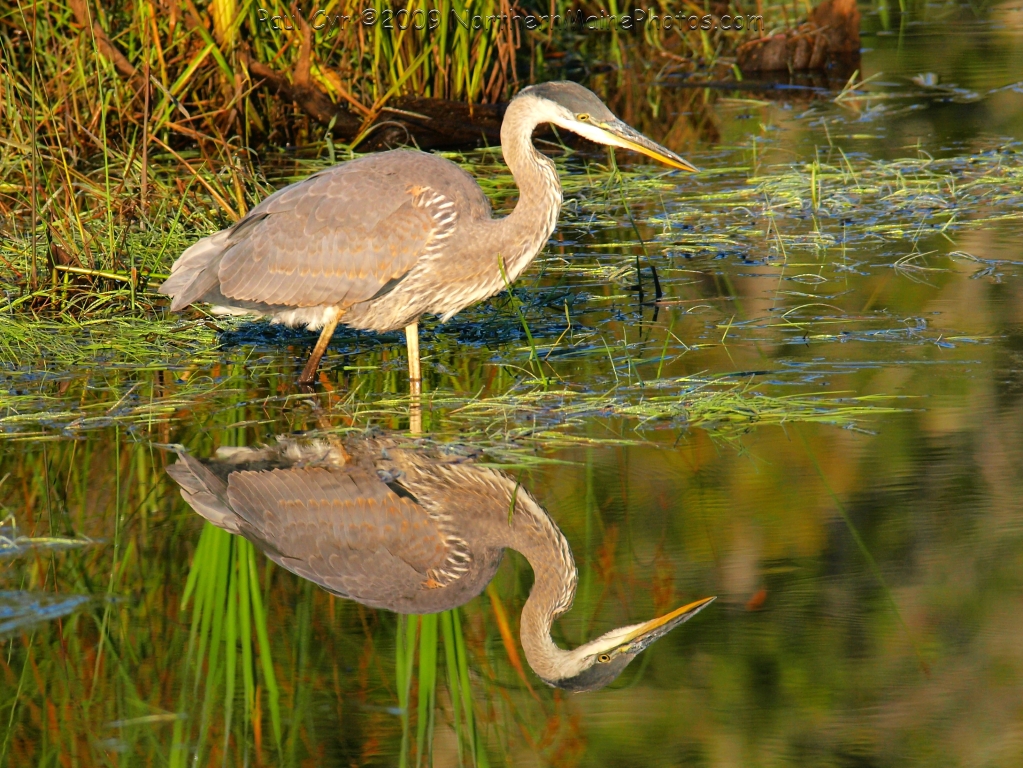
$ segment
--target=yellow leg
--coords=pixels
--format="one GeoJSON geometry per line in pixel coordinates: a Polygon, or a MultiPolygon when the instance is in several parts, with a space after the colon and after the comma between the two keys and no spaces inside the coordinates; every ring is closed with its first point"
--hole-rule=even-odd
{"type": "Polygon", "coordinates": [[[405,328],[407,346],[410,384],[410,393],[412,400],[410,411],[410,432],[419,434],[422,430],[422,415],[420,399],[422,378],[421,373],[418,336],[418,322],[413,322],[405,328]]]}
{"type": "Polygon", "coordinates": [[[405,328],[407,346],[410,384],[411,393],[418,396],[421,392],[421,373],[418,334],[418,323],[414,322],[405,328]]]}
{"type": "Polygon", "coordinates": [[[327,348],[342,314],[338,309],[324,326],[320,336],[298,380],[299,384],[307,385],[313,382],[321,359],[327,348]]]}

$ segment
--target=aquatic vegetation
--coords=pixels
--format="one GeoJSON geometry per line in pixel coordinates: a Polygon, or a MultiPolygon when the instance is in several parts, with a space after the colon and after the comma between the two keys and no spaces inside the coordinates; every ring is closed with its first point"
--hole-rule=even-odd
{"type": "Polygon", "coordinates": [[[87,539],[56,536],[25,536],[20,533],[13,515],[9,515],[6,519],[0,522],[0,558],[12,558],[36,551],[56,551],[93,544],[91,540],[87,539]]]}
{"type": "MultiPolygon", "coordinates": [[[[886,398],[865,398],[837,393],[774,396],[760,391],[746,383],[690,377],[611,385],[605,392],[546,386],[542,380],[509,381],[510,388],[481,399],[473,392],[427,391],[422,401],[431,433],[455,434],[493,441],[514,452],[527,443],[551,447],[581,440],[579,432],[593,417],[621,422],[624,430],[616,439],[642,442],[650,430],[699,428],[721,438],[735,438],[755,427],[805,421],[851,426],[902,408],[886,398]]],[[[19,440],[81,436],[92,430],[122,425],[138,438],[157,439],[177,423],[183,410],[209,409],[213,412],[244,402],[259,422],[259,410],[270,404],[297,407],[306,413],[316,399],[302,393],[268,398],[265,389],[236,367],[234,374],[193,373],[187,379],[175,381],[160,371],[128,369],[120,376],[54,377],[45,395],[25,381],[17,386],[32,387],[22,392],[0,390],[0,439],[19,440]]],[[[338,401],[333,410],[345,418],[348,429],[408,423],[409,397],[381,391],[380,377],[362,374],[363,388],[338,401]]]]}
{"type": "Polygon", "coordinates": [[[79,609],[93,600],[92,595],[63,595],[50,592],[0,591],[0,639],[26,630],[34,625],[66,616],[79,609]]]}

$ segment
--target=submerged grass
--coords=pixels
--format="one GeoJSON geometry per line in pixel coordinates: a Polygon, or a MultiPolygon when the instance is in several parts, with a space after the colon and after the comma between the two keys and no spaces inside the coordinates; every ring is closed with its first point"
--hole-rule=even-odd
{"type": "MultiPolygon", "coordinates": [[[[762,149],[750,165],[737,164],[741,149],[696,177],[600,164],[571,151],[556,156],[566,198],[562,227],[535,271],[536,281],[463,313],[442,330],[427,326],[425,402],[431,429],[531,441],[577,440],[586,422],[618,419],[631,441],[656,428],[700,428],[730,439],[757,425],[816,421],[848,426],[892,407],[878,402],[810,392],[789,396],[707,375],[680,374],[675,362],[694,351],[777,337],[817,343],[852,340],[919,340],[948,345],[947,337],[882,316],[846,311],[819,288],[855,272],[884,268],[915,281],[948,267],[941,259],[977,262],[976,275],[997,275],[1004,269],[955,248],[955,233],[1019,218],[1023,172],[1018,146],[999,144],[968,158],[917,157],[874,162],[831,145],[807,163],[766,164],[762,149]],[[701,298],[681,298],[695,281],[720,274],[717,259],[735,260],[757,276],[776,277],[780,302],[766,316],[712,315],[700,338],[681,340],[676,321],[699,310],[701,298]],[[644,272],[666,288],[664,334],[642,316],[644,272]]],[[[163,314],[164,300],[154,292],[176,256],[195,239],[223,227],[271,190],[352,154],[332,145],[325,157],[321,146],[258,160],[252,153],[220,145],[150,154],[144,170],[135,150],[109,150],[104,164],[70,166],[62,154],[47,155],[37,169],[47,201],[33,222],[21,215],[8,218],[12,237],[0,240],[0,278],[8,287],[0,305],[0,435],[10,440],[75,435],[116,423],[158,443],[184,412],[202,419],[240,397],[253,403],[300,404],[306,397],[287,386],[312,337],[231,320],[163,314]],[[142,186],[147,188],[147,205],[136,204],[142,186]],[[245,366],[241,375],[226,372],[228,364],[245,366]]],[[[340,409],[355,427],[404,425],[409,405],[402,394],[401,359],[388,352],[389,339],[340,333],[326,363],[341,376],[340,409]]],[[[446,154],[472,172],[501,213],[510,207],[517,189],[495,150],[446,154]]],[[[27,180],[4,187],[24,212],[33,188],[27,180]]]]}
{"type": "Polygon", "coordinates": [[[15,519],[13,515],[8,515],[4,520],[0,521],[0,559],[21,556],[33,551],[56,551],[85,546],[95,543],[86,538],[81,538],[54,536],[25,536],[20,533],[15,519]]]}
{"type": "MultiPolygon", "coordinates": [[[[588,162],[580,174],[573,159],[560,159],[566,206],[554,251],[543,260],[543,272],[615,281],[628,276],[627,264],[648,248],[672,259],[735,256],[749,263],[786,262],[801,256],[843,267],[848,249],[867,247],[907,274],[920,269],[925,247],[937,237],[948,244],[954,233],[1019,219],[1023,170],[1018,146],[995,146],[969,157],[931,158],[925,155],[890,161],[867,161],[830,147],[811,163],[750,168],[711,168],[681,195],[678,177],[646,171],[626,172],[588,162]],[[562,252],[576,241],[586,250],[608,251],[607,258],[563,259],[562,252]]],[[[25,219],[9,219],[9,237],[0,241],[0,278],[8,287],[0,301],[0,318],[69,320],[128,314],[150,318],[161,301],[153,291],[176,257],[196,236],[216,232],[274,188],[328,165],[327,158],[289,158],[258,165],[242,154],[228,152],[213,156],[190,153],[150,157],[148,179],[153,205],[146,213],[134,207],[139,188],[139,166],[132,158],[67,179],[55,164],[42,182],[54,206],[73,207],[71,217],[41,216],[34,230],[25,219]],[[181,181],[182,166],[191,174],[188,185],[181,181]],[[41,278],[32,290],[33,273],[41,278]]],[[[494,152],[447,155],[466,165],[501,211],[517,193],[512,178],[494,152]]],[[[43,347],[46,327],[23,322],[0,328],[0,361],[28,347],[43,347]]]]}
{"type": "Polygon", "coordinates": [[[400,766],[428,766],[432,764],[433,743],[439,704],[437,695],[439,684],[443,679],[438,673],[442,645],[448,697],[447,708],[455,740],[460,765],[482,768],[489,764],[485,747],[475,725],[475,703],[469,677],[469,653],[463,636],[461,609],[456,608],[437,614],[400,616],[397,623],[395,651],[395,673],[402,727],[400,766]],[[416,701],[414,751],[412,751],[413,693],[416,701]]]}
{"type": "Polygon", "coordinates": [[[797,256],[810,256],[816,261],[842,266],[846,249],[870,247],[878,260],[903,269],[913,269],[906,256],[921,255],[921,245],[942,237],[948,250],[955,233],[1023,218],[1023,154],[1016,144],[1002,144],[968,156],[934,158],[922,152],[916,157],[888,161],[851,158],[837,147],[821,151],[826,159],[764,168],[744,180],[735,175],[712,192],[688,195],[684,202],[650,223],[660,221],[665,230],[657,241],[687,256],[734,255],[750,260],[747,254],[768,248],[770,259],[785,262],[797,256]]]}
{"type": "MultiPolygon", "coordinates": [[[[188,320],[173,316],[163,319],[143,319],[113,315],[104,316],[101,310],[79,317],[64,315],[58,318],[40,317],[26,319],[0,315],[0,360],[9,373],[32,367],[39,375],[51,370],[60,373],[99,366],[122,367],[139,370],[154,366],[175,367],[185,360],[192,364],[212,363],[217,359],[218,327],[202,319],[188,320]]],[[[116,303],[125,296],[112,296],[109,301],[116,303]]]]}
{"type": "MultiPolygon", "coordinates": [[[[780,396],[766,394],[748,383],[693,377],[616,385],[603,392],[553,387],[529,377],[503,391],[484,397],[441,390],[424,393],[423,403],[432,433],[551,445],[577,441],[581,430],[594,419],[622,421],[622,440],[641,440],[651,431],[668,428],[678,430],[698,428],[723,439],[732,439],[755,427],[806,421],[852,426],[871,417],[899,410],[880,398],[845,396],[841,393],[813,393],[780,396]]],[[[101,385],[84,381],[68,386],[71,397],[0,391],[0,441],[79,436],[99,428],[122,425],[137,437],[161,440],[187,410],[198,424],[241,400],[250,406],[238,423],[277,421],[267,407],[308,409],[313,396],[302,393],[270,395],[264,387],[254,387],[248,374],[221,376],[198,373],[185,380],[168,384],[159,371],[101,385]]],[[[380,391],[380,384],[366,392],[349,392],[334,409],[350,428],[393,427],[406,423],[411,405],[407,395],[380,391]]]]}

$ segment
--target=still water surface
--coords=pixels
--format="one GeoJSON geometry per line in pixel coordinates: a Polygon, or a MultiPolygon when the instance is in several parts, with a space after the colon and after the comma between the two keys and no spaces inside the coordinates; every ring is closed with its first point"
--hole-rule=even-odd
{"type": "Polygon", "coordinates": [[[223,357],[165,370],[12,371],[10,386],[37,398],[4,417],[0,494],[7,521],[0,533],[0,760],[12,765],[473,765],[883,765],[1014,766],[1023,763],[1023,262],[1023,27],[1012,2],[976,12],[943,5],[889,35],[877,13],[865,16],[867,92],[839,100],[811,91],[698,94],[674,85],[658,89],[659,116],[650,115],[647,90],[623,90],[613,106],[626,120],[685,154],[707,172],[685,179],[619,157],[630,183],[594,189],[585,170],[600,154],[565,161],[567,204],[555,239],[517,290],[547,376],[560,377],[565,409],[541,398],[527,409],[504,393],[529,393],[530,347],[513,306],[501,298],[423,334],[427,429],[482,456],[549,512],[571,549],[580,573],[574,607],[554,623],[553,637],[565,649],[711,594],[718,601],[647,649],[605,690],[575,694],[549,688],[531,671],[518,643],[518,621],[534,577],[524,557],[509,553],[485,592],[450,614],[420,622],[333,596],[271,563],[258,550],[203,523],[166,472],[176,443],[203,459],[221,447],[274,444],[276,436],[327,427],[405,429],[400,339],[340,332],[325,361],[328,394],[304,399],[290,387],[308,339],[233,325],[223,357]],[[698,423],[695,395],[707,380],[731,385],[740,407],[698,423]],[[780,425],[765,417],[767,398],[818,398],[780,425]],[[500,403],[470,423],[458,415],[472,397],[500,403]],[[84,419],[75,408],[95,396],[110,399],[99,415],[84,419]],[[655,307],[652,264],[665,294],[655,307]],[[858,409],[839,419],[827,411],[843,404],[858,409]],[[633,290],[638,258],[644,293],[633,290]]]}

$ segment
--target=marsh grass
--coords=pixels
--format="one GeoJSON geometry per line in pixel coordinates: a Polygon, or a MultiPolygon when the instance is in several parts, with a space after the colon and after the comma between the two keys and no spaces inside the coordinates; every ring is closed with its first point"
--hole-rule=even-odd
{"type": "MultiPolygon", "coordinates": [[[[96,4],[78,0],[62,8],[42,3],[18,3],[3,16],[7,32],[3,54],[11,105],[44,107],[34,121],[9,112],[11,141],[28,144],[31,138],[75,152],[84,148],[106,151],[109,144],[123,146],[147,141],[177,142],[201,138],[216,142],[239,137],[248,145],[255,136],[293,135],[303,129],[288,106],[256,88],[246,63],[251,59],[311,84],[358,115],[374,118],[393,96],[411,93],[449,99],[494,100],[504,96],[515,82],[515,36],[505,29],[468,30],[452,22],[452,14],[438,13],[441,24],[433,29],[399,29],[397,25],[350,23],[343,27],[324,25],[322,31],[304,27],[302,14],[274,3],[267,4],[271,13],[286,16],[288,30],[262,20],[258,4],[221,0],[200,7],[190,2],[96,4]]],[[[471,8],[473,13],[500,14],[511,9],[506,0],[488,0],[471,8]]],[[[342,1],[330,5],[331,18],[343,14],[358,16],[367,6],[342,1]]],[[[414,2],[410,11],[445,6],[414,2]]],[[[456,2],[450,10],[465,13],[467,3],[456,2]]],[[[378,16],[387,6],[373,3],[378,16]]],[[[23,115],[38,115],[38,110],[28,109],[23,115]]]]}
{"type": "MultiPolygon", "coordinates": [[[[643,440],[656,430],[702,429],[729,441],[758,426],[810,421],[853,427],[897,407],[895,402],[810,392],[782,397],[748,379],[671,373],[673,363],[691,352],[781,335],[821,343],[862,339],[950,344],[923,327],[893,327],[889,318],[841,309],[818,288],[838,282],[851,269],[888,269],[910,280],[926,280],[956,264],[976,264],[974,276],[996,278],[1010,266],[980,259],[955,247],[957,233],[1018,220],[1022,183],[1019,147],[994,144],[970,157],[916,157],[871,161],[833,144],[819,149],[808,163],[771,163],[761,149],[744,165],[740,148],[686,183],[658,169],[618,167],[560,147],[555,153],[567,200],[558,234],[527,278],[487,304],[469,309],[443,328],[425,325],[425,414],[432,432],[470,435],[524,455],[535,447],[581,441],[643,440]],[[702,339],[679,339],[676,321],[692,315],[688,287],[721,257],[776,278],[784,304],[764,317],[713,316],[702,339]],[[635,300],[637,266],[657,265],[671,320],[641,324],[608,330],[606,317],[635,300]],[[866,267],[849,263],[870,253],[866,267]]],[[[318,145],[262,158],[227,145],[207,144],[194,149],[151,151],[143,168],[137,149],[108,149],[105,163],[69,162],[67,154],[42,149],[32,170],[46,198],[33,209],[30,179],[13,173],[3,192],[19,213],[6,219],[11,237],[0,240],[0,302],[0,432],[7,441],[78,437],[117,424],[135,439],[166,443],[183,418],[206,423],[246,402],[242,423],[278,424],[277,408],[304,414],[310,399],[287,386],[313,337],[239,320],[207,318],[201,310],[169,317],[155,289],[177,255],[195,239],[227,225],[268,191],[352,155],[346,147],[318,145]]],[[[353,430],[375,425],[402,430],[409,416],[400,356],[389,351],[395,339],[340,332],[326,359],[333,411],[353,430]]],[[[472,172],[500,213],[509,210],[517,190],[496,149],[445,154],[472,172]]],[[[22,160],[7,152],[4,168],[25,171],[22,160]]]]}
{"type": "MultiPolygon", "coordinates": [[[[662,338],[624,328],[622,338],[610,337],[586,319],[601,304],[632,300],[627,289],[636,279],[636,263],[657,264],[670,305],[711,254],[749,261],[748,253],[763,254],[750,266],[775,270],[794,290],[846,267],[849,251],[878,243],[876,262],[912,278],[942,267],[941,259],[970,260],[949,241],[957,231],[1018,218],[1020,164],[1014,147],[995,147],[968,160],[955,158],[865,162],[838,151],[822,150],[810,165],[759,166],[759,176],[734,165],[705,171],[706,181],[679,197],[676,179],[664,173],[603,166],[570,152],[558,155],[567,201],[562,232],[539,264],[540,282],[521,283],[488,304],[467,310],[442,330],[426,327],[429,360],[426,400],[433,429],[537,439],[571,434],[590,417],[624,420],[631,440],[648,429],[701,427],[728,438],[756,425],[808,420],[850,425],[881,406],[827,394],[778,397],[736,381],[699,376],[663,376],[666,360],[714,345],[727,346],[733,336],[782,332],[816,341],[848,340],[850,332],[880,339],[926,337],[927,329],[903,329],[901,336],[876,316],[820,315],[826,304],[809,299],[772,316],[720,321],[716,340],[680,342],[670,327],[662,338]],[[610,295],[591,294],[582,306],[565,281],[579,287],[611,285],[610,295]],[[583,386],[570,386],[582,362],[602,360],[583,386]],[[465,366],[465,344],[476,348],[482,366],[465,366]],[[936,237],[946,244],[944,253],[931,254],[936,237]]],[[[32,233],[22,229],[0,246],[0,272],[22,291],[0,308],[0,358],[7,370],[0,391],[0,429],[9,440],[75,434],[117,423],[133,429],[166,431],[183,410],[202,412],[241,396],[272,402],[301,401],[303,396],[279,390],[313,338],[235,319],[164,315],[154,287],[186,244],[230,221],[209,190],[226,200],[237,182],[239,211],[270,189],[319,169],[330,161],[316,150],[217,172],[211,157],[154,157],[148,169],[153,202],[149,218],[107,217],[105,209],[128,201],[138,184],[131,165],[109,176],[117,190],[93,210],[84,208],[91,195],[79,196],[78,239],[65,240],[81,271],[51,270],[56,279],[30,290],[32,233]],[[227,364],[245,364],[244,375],[227,374],[227,364]],[[191,169],[179,185],[181,162],[191,169]],[[279,354],[291,346],[294,357],[279,354]]],[[[389,339],[340,333],[335,345],[346,349],[338,366],[351,390],[338,401],[354,425],[400,426],[408,413],[398,358],[388,354],[389,339]]],[[[470,168],[500,212],[511,204],[515,184],[493,150],[448,155],[470,168]]],[[[87,185],[98,195],[107,171],[87,185]]],[[[991,274],[995,266],[978,261],[977,274],[991,274]]],[[[44,243],[47,229],[38,230],[34,241],[44,243]]]]}
{"type": "Polygon", "coordinates": [[[770,257],[783,263],[791,257],[809,255],[819,263],[840,264],[843,250],[870,245],[881,261],[898,268],[908,267],[906,257],[921,253],[922,246],[941,238],[948,253],[955,233],[1020,219],[1023,171],[1019,146],[1002,144],[968,156],[933,158],[925,154],[891,161],[851,158],[838,148],[820,150],[827,159],[765,168],[738,184],[731,181],[708,193],[689,195],[682,205],[660,218],[666,231],[657,241],[691,257],[747,250],[752,242],[765,243],[772,253],[770,257]],[[683,236],[673,226],[684,223],[687,227],[683,236]]]}
{"type": "Polygon", "coordinates": [[[447,706],[450,727],[454,733],[460,765],[483,767],[489,765],[486,749],[475,725],[475,703],[469,677],[469,654],[463,634],[461,610],[457,608],[437,614],[400,616],[397,623],[395,651],[395,674],[402,728],[402,736],[399,766],[427,766],[432,764],[433,742],[439,704],[438,699],[439,683],[446,683],[448,697],[447,706]],[[439,673],[440,660],[444,662],[445,676],[439,673]],[[414,751],[411,725],[415,721],[414,751]],[[413,695],[416,702],[413,719],[413,695]]]}
{"type": "Polygon", "coordinates": [[[223,716],[223,736],[222,753],[228,753],[235,717],[236,687],[238,676],[242,681],[242,712],[238,713],[242,729],[238,742],[245,745],[253,740],[255,750],[260,752],[262,739],[252,733],[255,717],[260,708],[256,700],[261,688],[266,692],[266,708],[272,729],[272,751],[280,752],[282,745],[282,723],[279,688],[273,664],[255,552],[251,543],[207,523],[199,539],[181,598],[182,611],[192,608],[186,667],[189,671],[181,688],[179,710],[194,709],[196,700],[202,702],[200,717],[175,721],[170,762],[171,766],[184,766],[196,760],[203,761],[210,748],[211,718],[223,716]]]}
{"type": "MultiPolygon", "coordinates": [[[[630,279],[627,261],[648,252],[675,259],[728,255],[771,249],[770,263],[808,254],[819,262],[837,264],[851,247],[881,245],[876,251],[906,275],[927,267],[927,252],[938,241],[951,245],[952,234],[1019,218],[1021,176],[1018,147],[996,146],[970,157],[932,158],[925,155],[891,161],[864,161],[835,147],[824,150],[810,163],[756,167],[758,175],[744,177],[739,168],[711,168],[700,176],[704,181],[681,196],[675,179],[663,173],[625,172],[588,162],[580,174],[570,154],[561,160],[566,204],[560,242],[583,241],[585,249],[608,251],[606,258],[561,260],[557,250],[541,262],[543,274],[585,277],[598,281],[630,279]]],[[[258,166],[242,153],[182,153],[151,156],[148,169],[151,206],[144,211],[137,206],[140,167],[130,158],[69,176],[53,161],[41,176],[50,203],[31,229],[31,218],[9,217],[9,236],[0,241],[0,276],[6,288],[0,304],[0,361],[47,347],[48,319],[79,333],[76,323],[130,315],[151,317],[163,301],[154,292],[175,257],[196,237],[222,228],[277,186],[305,176],[330,162],[321,155],[272,159],[258,166]]],[[[448,154],[469,167],[499,209],[505,208],[516,193],[513,181],[494,152],[448,154]]],[[[12,195],[24,212],[29,204],[25,185],[12,195]]],[[[151,325],[151,334],[174,328],[151,325]]]]}
{"type": "Polygon", "coordinates": [[[581,3],[496,0],[408,3],[398,9],[387,3],[330,2],[318,9],[328,14],[311,19],[314,9],[271,1],[263,4],[226,0],[197,5],[189,0],[104,3],[74,0],[64,5],[20,1],[1,14],[4,32],[0,49],[6,149],[25,152],[26,176],[34,178],[32,146],[63,157],[72,173],[82,157],[97,152],[109,158],[110,149],[131,147],[144,168],[150,151],[198,141],[217,146],[307,142],[322,137],[323,128],[262,88],[252,70],[266,65],[298,87],[317,91],[325,101],[347,108],[347,117],[366,128],[398,97],[409,95],[474,102],[506,100],[527,77],[530,82],[562,74],[556,63],[568,49],[589,60],[616,61],[659,59],[663,50],[691,68],[710,67],[748,35],[714,32],[680,36],[649,25],[641,34],[585,33],[568,25],[532,30],[520,24],[473,24],[473,20],[525,12],[565,15],[569,12],[600,15],[622,12],[617,4],[593,0],[581,3]],[[410,15],[393,23],[385,17],[398,11],[410,15]],[[357,20],[340,25],[332,21],[346,15],[357,20]],[[375,15],[375,23],[359,22],[368,11],[375,15]]]}
{"type": "MultiPolygon", "coordinates": [[[[619,440],[643,441],[650,432],[667,428],[682,432],[696,427],[723,439],[733,439],[756,427],[806,421],[852,426],[898,408],[883,398],[853,397],[837,393],[813,393],[779,396],[763,393],[750,383],[705,378],[657,379],[597,391],[551,387],[548,382],[515,376],[507,389],[484,397],[441,390],[427,392],[422,400],[433,433],[492,441],[513,451],[539,445],[551,446],[585,439],[586,427],[593,419],[620,424],[619,440]]],[[[265,408],[308,411],[311,400],[307,394],[268,396],[265,386],[254,385],[249,374],[220,376],[198,373],[181,382],[167,383],[160,371],[132,373],[129,380],[109,381],[105,387],[85,380],[70,384],[65,396],[0,392],[0,439],[21,440],[78,436],[120,424],[137,437],[162,442],[161,436],[176,428],[184,411],[201,424],[238,401],[249,404],[239,423],[274,423],[278,420],[265,408]]],[[[407,423],[410,402],[404,393],[386,393],[386,382],[400,378],[400,374],[360,373],[364,389],[344,395],[333,409],[350,430],[378,426],[400,428],[407,423]]]]}

